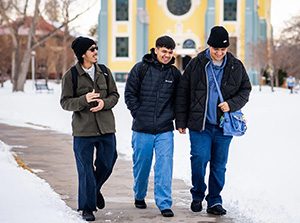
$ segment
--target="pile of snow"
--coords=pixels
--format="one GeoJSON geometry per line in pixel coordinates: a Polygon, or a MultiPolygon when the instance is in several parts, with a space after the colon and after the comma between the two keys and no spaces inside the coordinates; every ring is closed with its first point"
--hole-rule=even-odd
{"type": "Polygon", "coordinates": [[[18,222],[27,223],[35,222],[52,223],[57,223],[61,222],[70,223],[83,223],[80,216],[65,204],[61,199],[57,193],[55,193],[48,183],[26,170],[19,167],[10,151],[10,147],[0,141],[0,175],[1,179],[0,194],[0,222],[20,223],[18,222]]]}

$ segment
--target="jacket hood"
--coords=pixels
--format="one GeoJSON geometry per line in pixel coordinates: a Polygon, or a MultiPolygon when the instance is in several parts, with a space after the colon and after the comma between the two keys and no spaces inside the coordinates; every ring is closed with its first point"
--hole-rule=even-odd
{"type": "Polygon", "coordinates": [[[175,57],[172,57],[172,58],[168,64],[164,64],[160,63],[157,59],[157,54],[156,56],[155,50],[156,49],[152,48],[150,49],[150,53],[144,55],[142,61],[143,59],[143,63],[144,62],[158,66],[164,65],[168,67],[175,63],[175,57]]]}
{"type": "Polygon", "coordinates": [[[219,70],[224,68],[227,62],[227,54],[225,54],[225,57],[224,55],[223,60],[221,66],[218,66],[214,65],[210,54],[210,50],[208,47],[205,52],[206,56],[211,62],[212,66],[216,69],[219,70]]]}
{"type": "MultiPolygon", "coordinates": [[[[207,49],[206,49],[202,51],[197,55],[197,57],[199,60],[200,61],[207,61],[204,63],[207,63],[210,59],[207,58],[207,54],[206,53],[207,49]]],[[[226,53],[227,60],[227,64],[232,63],[234,59],[234,56],[229,52],[226,53]]]]}

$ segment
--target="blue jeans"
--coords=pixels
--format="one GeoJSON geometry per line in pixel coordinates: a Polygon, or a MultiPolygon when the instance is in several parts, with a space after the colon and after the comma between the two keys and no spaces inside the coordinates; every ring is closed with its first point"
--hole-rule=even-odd
{"type": "Polygon", "coordinates": [[[192,187],[191,189],[192,199],[196,201],[201,201],[205,198],[209,207],[213,206],[217,204],[222,204],[222,199],[220,194],[222,190],[225,183],[225,175],[226,167],[228,156],[229,146],[233,136],[223,136],[223,129],[215,125],[206,124],[204,131],[190,131],[191,153],[192,187]],[[208,195],[205,197],[205,192],[207,187],[205,183],[205,179],[206,167],[209,161],[210,163],[210,168],[208,184],[208,195]]]}
{"type": "Polygon", "coordinates": [[[78,176],[78,210],[87,210],[96,211],[96,204],[97,194],[100,190],[102,186],[107,179],[111,175],[113,167],[117,158],[116,141],[115,134],[111,133],[98,136],[88,137],[78,137],[74,136],[73,148],[75,156],[77,168],[78,176]],[[94,150],[96,147],[96,156],[94,161],[94,150]]]}
{"type": "Polygon", "coordinates": [[[148,180],[151,168],[153,153],[155,151],[154,179],[154,195],[156,204],[159,209],[162,210],[171,208],[172,204],[172,181],[173,159],[173,147],[174,149],[173,138],[174,136],[173,131],[171,131],[159,134],[149,134],[137,132],[133,131],[132,137],[133,157],[134,192],[135,199],[142,200],[146,197],[148,184],[148,180]]]}

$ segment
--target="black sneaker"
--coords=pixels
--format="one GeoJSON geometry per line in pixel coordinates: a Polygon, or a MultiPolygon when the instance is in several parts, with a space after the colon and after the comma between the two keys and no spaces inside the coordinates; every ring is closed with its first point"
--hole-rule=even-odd
{"type": "Polygon", "coordinates": [[[143,200],[139,200],[135,199],[135,203],[134,204],[136,208],[142,209],[146,209],[147,207],[147,203],[146,205],[144,198],[143,200]]]}
{"type": "Polygon", "coordinates": [[[83,210],[82,213],[82,218],[87,221],[95,221],[95,217],[92,211],[88,210],[83,210]]]}
{"type": "Polygon", "coordinates": [[[97,204],[96,204],[99,209],[103,209],[105,206],[105,201],[102,194],[101,193],[100,191],[97,195],[97,204]]]}
{"type": "Polygon", "coordinates": [[[221,206],[223,205],[215,205],[215,206],[207,208],[207,213],[215,215],[224,215],[228,212],[221,206]]]}
{"type": "Polygon", "coordinates": [[[165,210],[161,210],[161,215],[162,213],[163,217],[173,217],[174,215],[173,211],[170,209],[163,209],[165,210]]]}
{"type": "Polygon", "coordinates": [[[201,212],[202,210],[202,202],[200,201],[192,201],[191,206],[190,207],[193,212],[201,212]]]}

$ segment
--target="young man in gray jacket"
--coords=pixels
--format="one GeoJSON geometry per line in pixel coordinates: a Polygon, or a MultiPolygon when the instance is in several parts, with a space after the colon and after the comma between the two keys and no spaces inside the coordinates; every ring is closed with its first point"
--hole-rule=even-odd
{"type": "Polygon", "coordinates": [[[78,195],[78,210],[81,210],[83,219],[89,221],[94,221],[95,217],[93,211],[104,208],[105,202],[103,197],[100,191],[103,184],[107,180],[111,173],[117,157],[115,133],[115,121],[112,109],[117,103],[119,96],[115,82],[109,69],[103,66],[100,67],[97,63],[97,54],[98,48],[95,42],[91,39],[84,37],[77,37],[72,44],[72,48],[78,60],[77,64],[65,73],[62,80],[62,90],[60,103],[63,109],[73,112],[72,121],[73,139],[73,148],[76,160],[78,175],[79,186],[78,195]],[[96,156],[94,160],[94,150],[96,149],[96,156]]]}

